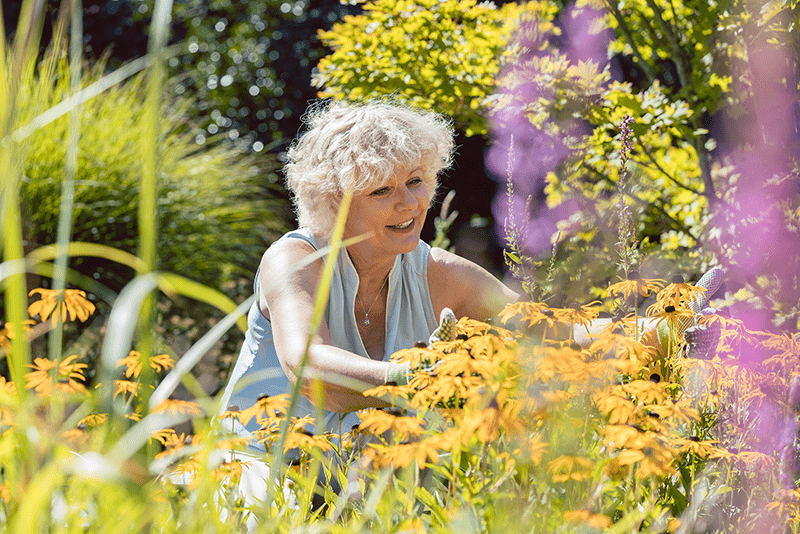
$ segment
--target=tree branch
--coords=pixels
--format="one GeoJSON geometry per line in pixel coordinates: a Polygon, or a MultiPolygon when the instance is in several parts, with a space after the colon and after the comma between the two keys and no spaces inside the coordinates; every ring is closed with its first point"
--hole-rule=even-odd
{"type": "MultiPolygon", "coordinates": [[[[654,208],[671,222],[674,229],[684,232],[696,242],[700,241],[684,223],[670,215],[663,207],[655,203],[646,201],[634,195],[629,191],[625,191],[626,195],[641,205],[647,206],[651,206],[654,208]]],[[[617,182],[607,175],[592,165],[583,162],[582,166],[586,168],[608,183],[617,186],[617,182]]]]}
{"type": "Polygon", "coordinates": [[[685,50],[680,45],[680,41],[677,32],[677,28],[670,27],[663,18],[661,8],[656,4],[654,0],[646,0],[648,6],[653,10],[655,19],[661,30],[665,35],[670,45],[678,73],[679,80],[682,88],[687,88],[691,85],[688,77],[691,70],[691,65],[687,66],[685,50]]]}
{"type": "Polygon", "coordinates": [[[633,34],[619,8],[615,0],[607,0],[607,4],[613,13],[617,21],[619,28],[625,36],[633,51],[634,56],[638,59],[645,74],[650,85],[656,80],[655,74],[650,65],[643,57],[637,46],[633,37],[633,34]]]}
{"type": "MultiPolygon", "coordinates": [[[[672,176],[664,169],[660,165],[655,159],[649,151],[644,151],[648,158],[650,160],[657,170],[661,172],[665,177],[671,181],[676,185],[681,188],[691,192],[700,196],[704,196],[704,193],[696,189],[682,183],[672,176]]],[[[638,163],[646,167],[648,166],[643,163],[638,163]]]]}

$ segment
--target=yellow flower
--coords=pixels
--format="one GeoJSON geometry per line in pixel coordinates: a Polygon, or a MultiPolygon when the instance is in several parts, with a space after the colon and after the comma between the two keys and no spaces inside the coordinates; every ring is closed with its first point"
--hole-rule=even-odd
{"type": "Polygon", "coordinates": [[[177,479],[185,482],[187,489],[192,490],[198,485],[198,481],[197,472],[199,468],[199,460],[195,456],[186,461],[178,464],[175,468],[174,473],[177,479]]]}
{"type": "Polygon", "coordinates": [[[108,414],[101,413],[99,414],[91,414],[81,419],[78,423],[78,427],[85,427],[92,428],[98,426],[108,420],[108,414]]]}
{"type": "Polygon", "coordinates": [[[661,385],[650,380],[635,380],[621,385],[621,389],[635,398],[640,402],[647,404],[654,403],[662,403],[666,398],[666,394],[661,385]]]}
{"type": "Polygon", "coordinates": [[[609,423],[613,425],[620,424],[625,424],[633,420],[634,413],[636,408],[633,402],[627,398],[615,395],[597,394],[595,400],[595,404],[599,410],[607,414],[609,418],[609,423]]]}
{"type": "Polygon", "coordinates": [[[160,354],[153,356],[150,360],[150,366],[158,372],[169,369],[173,368],[175,364],[175,360],[166,354],[160,354]]]}
{"type": "Polygon", "coordinates": [[[150,439],[157,439],[164,446],[164,450],[155,455],[156,459],[171,455],[176,451],[197,442],[197,436],[187,435],[182,432],[179,435],[173,428],[165,428],[150,436],[150,439]]]}
{"type": "Polygon", "coordinates": [[[661,308],[672,305],[675,309],[683,308],[688,308],[689,304],[701,298],[707,290],[704,288],[692,285],[685,282],[682,276],[678,275],[672,279],[671,283],[659,292],[656,297],[656,304],[661,308]]]}
{"type": "Polygon", "coordinates": [[[422,468],[429,464],[434,464],[438,462],[440,450],[450,450],[458,439],[455,429],[449,429],[443,432],[437,433],[419,442],[406,442],[394,445],[386,445],[371,443],[364,451],[364,455],[370,460],[375,468],[391,466],[396,469],[408,467],[415,459],[418,466],[422,468]]]}
{"type": "Polygon", "coordinates": [[[29,292],[29,297],[39,293],[41,299],[32,303],[28,308],[28,314],[32,317],[39,315],[42,322],[52,315],[52,322],[54,326],[59,319],[63,322],[78,319],[83,322],[96,310],[95,305],[88,300],[84,291],[75,289],[63,289],[63,306],[62,301],[62,293],[55,290],[37,288],[29,292]]]}
{"type": "Polygon", "coordinates": [[[177,436],[177,434],[175,430],[171,428],[165,428],[157,431],[152,434],[149,441],[156,440],[162,443],[162,445],[167,445],[175,440],[177,436]]]}
{"type": "Polygon", "coordinates": [[[407,398],[413,395],[417,388],[411,384],[407,384],[402,386],[390,385],[381,385],[364,391],[362,395],[372,397],[380,397],[387,396],[397,398],[407,398]]]}
{"type": "Polygon", "coordinates": [[[526,443],[528,455],[532,463],[537,466],[541,461],[543,452],[548,447],[547,443],[541,441],[541,435],[537,433],[536,435],[528,439],[526,443]]]}
{"type": "Polygon", "coordinates": [[[364,451],[364,455],[371,461],[374,468],[379,469],[384,467],[391,466],[396,469],[405,468],[413,461],[416,451],[416,443],[405,443],[397,445],[389,446],[374,444],[370,444],[364,451]]]}
{"type": "Polygon", "coordinates": [[[585,510],[565,511],[562,516],[565,521],[570,522],[587,524],[591,527],[600,530],[609,528],[613,523],[607,515],[596,513],[583,509],[585,510]]]}
{"type": "MultiPolygon", "coordinates": [[[[126,378],[139,378],[142,368],[141,353],[132,349],[127,356],[118,361],[116,367],[126,366],[125,374],[126,378]]],[[[150,367],[159,372],[174,367],[175,362],[168,354],[161,354],[152,357],[149,361],[150,367]]]]}
{"type": "Polygon", "coordinates": [[[589,326],[594,319],[599,315],[599,310],[593,306],[600,303],[600,301],[593,301],[588,304],[582,305],[574,302],[570,307],[561,309],[553,309],[554,314],[565,322],[585,326],[589,326]]]}
{"type": "Polygon", "coordinates": [[[696,436],[691,436],[689,439],[677,438],[672,439],[672,445],[678,447],[678,453],[689,453],[694,454],[702,458],[707,458],[715,452],[717,448],[712,445],[719,442],[716,440],[701,440],[696,436]]]}
{"type": "Polygon", "coordinates": [[[6,393],[12,397],[16,397],[16,386],[13,381],[7,381],[6,378],[0,375],[0,390],[6,393]]]}
{"type": "Polygon", "coordinates": [[[515,337],[514,333],[501,327],[465,317],[462,317],[457,324],[457,334],[462,334],[468,337],[490,334],[494,335],[504,340],[510,340],[515,337]]]}
{"type": "Polygon", "coordinates": [[[627,335],[611,333],[605,333],[591,344],[589,349],[592,353],[599,352],[604,355],[610,354],[617,358],[622,358],[627,357],[630,361],[640,363],[646,365],[653,361],[657,354],[656,350],[652,347],[644,344],[627,335]]]}
{"type": "Polygon", "coordinates": [[[378,409],[370,409],[361,411],[357,414],[361,421],[359,426],[359,430],[368,431],[375,435],[380,435],[385,432],[390,431],[396,436],[401,439],[412,437],[417,437],[423,434],[424,430],[425,421],[418,417],[397,416],[384,410],[378,409]]]}
{"type": "Polygon", "coordinates": [[[552,474],[552,478],[553,482],[564,482],[570,480],[583,480],[591,477],[591,473],[587,470],[592,467],[592,462],[586,458],[568,455],[562,455],[548,463],[547,468],[552,474]]]}
{"type": "Polygon", "coordinates": [[[638,298],[639,296],[646,297],[652,292],[660,290],[663,286],[664,280],[658,279],[641,279],[637,271],[631,271],[628,275],[627,279],[612,285],[608,287],[607,292],[609,297],[621,296],[624,302],[628,302],[631,296],[638,298]]]}
{"type": "MultiPolygon", "coordinates": [[[[5,323],[2,329],[0,329],[0,347],[6,354],[10,354],[12,349],[12,341],[14,337],[13,323],[5,323]]],[[[36,324],[36,322],[32,320],[24,320],[22,323],[24,332],[26,333],[30,331],[30,327],[36,324]]]]}
{"type": "Polygon", "coordinates": [[[154,413],[168,413],[178,415],[187,415],[191,417],[199,417],[204,413],[197,402],[174,399],[165,399],[151,411],[154,413]]]}
{"type": "Polygon", "coordinates": [[[284,450],[284,452],[294,448],[298,448],[306,452],[309,452],[314,449],[318,449],[323,452],[327,452],[333,448],[327,436],[323,435],[314,435],[304,429],[293,429],[288,432],[284,450]]]}
{"type": "MultiPolygon", "coordinates": [[[[14,411],[2,407],[4,403],[0,403],[0,427],[5,426],[10,427],[14,426],[14,411]]],[[[16,397],[16,387],[13,381],[6,381],[5,377],[0,374],[0,392],[11,397],[16,397]]],[[[9,401],[12,399],[2,399],[5,401],[9,401]]]]}
{"type": "Polygon", "coordinates": [[[133,397],[138,396],[140,388],[140,384],[131,381],[125,380],[114,380],[115,391],[114,392],[114,399],[120,394],[122,394],[124,399],[126,393],[133,397]]]}
{"type": "Polygon", "coordinates": [[[635,450],[640,450],[653,445],[656,440],[656,434],[652,432],[644,430],[634,425],[626,424],[617,425],[609,424],[604,427],[602,431],[605,436],[605,443],[608,445],[617,449],[625,448],[635,450]]]}
{"type": "Polygon", "coordinates": [[[625,467],[637,463],[636,476],[640,478],[646,478],[652,476],[664,476],[675,472],[672,463],[675,454],[671,449],[663,446],[660,442],[651,435],[647,445],[641,448],[621,450],[611,463],[606,466],[606,471],[612,476],[619,477],[624,475],[625,467]]]}
{"type": "Polygon", "coordinates": [[[800,507],[800,490],[796,489],[782,489],[775,492],[774,495],[775,501],[771,502],[767,505],[767,510],[771,511],[775,511],[778,516],[783,516],[786,514],[793,514],[796,516],[800,507]]]}
{"type": "Polygon", "coordinates": [[[695,314],[687,308],[681,307],[676,307],[670,304],[663,307],[660,303],[656,303],[647,308],[646,315],[649,317],[658,318],[654,327],[658,327],[660,323],[665,322],[669,328],[673,329],[685,326],[695,314]]]}
{"type": "Polygon", "coordinates": [[[213,479],[222,482],[226,482],[232,484],[238,483],[241,477],[243,467],[248,467],[252,465],[250,462],[234,459],[236,460],[223,462],[214,471],[210,472],[213,479]]]}
{"type": "Polygon", "coordinates": [[[465,443],[473,437],[477,437],[481,443],[485,443],[496,440],[499,436],[499,428],[500,415],[496,404],[483,410],[467,414],[465,418],[461,421],[460,428],[463,434],[465,443]]]}
{"type": "Polygon", "coordinates": [[[247,425],[250,420],[255,416],[257,421],[261,426],[267,421],[274,419],[280,414],[284,414],[289,404],[289,394],[282,394],[274,396],[270,396],[265,394],[257,399],[257,401],[250,407],[238,413],[238,418],[243,425],[247,425]]]}
{"type": "Polygon", "coordinates": [[[31,389],[44,396],[49,396],[53,389],[69,393],[86,392],[85,385],[77,380],[85,381],[83,371],[88,365],[84,363],[76,363],[77,355],[73,355],[63,360],[59,365],[46,358],[34,358],[34,364],[27,365],[35,370],[25,374],[27,389],[31,389]]]}
{"type": "Polygon", "coordinates": [[[510,319],[519,315],[522,323],[526,323],[525,327],[530,328],[541,323],[546,323],[550,328],[554,328],[559,321],[554,312],[544,303],[532,302],[519,302],[508,305],[500,314],[500,319],[503,324],[507,324],[510,319]]]}
{"type": "Polygon", "coordinates": [[[545,356],[537,362],[533,374],[535,378],[545,383],[555,380],[563,380],[577,384],[585,383],[592,375],[592,369],[584,359],[582,351],[570,348],[536,347],[535,351],[545,356]]]}
{"type": "Polygon", "coordinates": [[[649,410],[657,414],[663,420],[667,420],[676,424],[688,423],[692,421],[696,421],[700,419],[700,415],[698,410],[690,406],[688,400],[684,399],[679,401],[671,400],[662,404],[657,404],[648,406],[649,410]]]}

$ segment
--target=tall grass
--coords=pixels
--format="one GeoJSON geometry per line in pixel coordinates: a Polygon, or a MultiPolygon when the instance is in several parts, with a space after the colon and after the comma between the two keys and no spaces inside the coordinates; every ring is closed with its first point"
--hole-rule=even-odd
{"type": "MultiPolygon", "coordinates": [[[[216,289],[176,273],[159,270],[159,181],[166,173],[161,121],[170,1],[157,2],[148,56],[81,88],[80,1],[63,10],[55,36],[70,34],[70,88],[63,102],[52,103],[59,46],[37,59],[44,2],[26,0],[12,48],[0,38],[0,79],[10,80],[0,88],[0,158],[3,254],[0,272],[8,323],[0,334],[13,383],[0,379],[0,524],[10,532],[239,532],[246,528],[263,532],[686,532],[758,532],[760,527],[795,532],[800,528],[796,430],[800,391],[800,337],[749,331],[739,322],[715,316],[695,316],[698,326],[718,327],[719,355],[708,360],[680,353],[671,341],[660,351],[640,343],[637,317],[620,317],[586,349],[553,334],[597,317],[595,304],[555,310],[540,302],[520,302],[506,309],[501,320],[520,323],[518,330],[465,319],[459,322],[457,339],[403,351],[394,356],[415,366],[410,385],[378,387],[364,394],[393,399],[400,412],[365,411],[359,428],[343,429],[339,450],[331,449],[335,436],[305,433],[303,421],[287,418],[302,392],[296,387],[289,396],[261,400],[255,407],[218,413],[218,399],[201,390],[190,371],[230,327],[246,328],[244,317],[254,297],[237,304],[216,289]],[[71,242],[82,138],[94,133],[80,124],[81,108],[146,68],[145,104],[137,126],[141,130],[137,254],[98,243],[71,242]],[[20,192],[38,133],[62,116],[69,115],[56,243],[26,251],[20,192]],[[183,295],[219,308],[225,315],[176,361],[154,351],[154,292],[183,295]],[[70,315],[94,308],[75,288],[89,290],[111,305],[92,389],[87,389],[86,364],[63,351],[61,310],[70,315]],[[39,308],[35,334],[50,329],[46,358],[31,358],[26,274],[51,276],[54,302],[54,322],[39,308]],[[119,293],[70,268],[70,257],[99,257],[137,272],[119,293]],[[270,454],[261,458],[241,452],[243,439],[220,432],[213,419],[257,417],[264,429],[258,437],[270,454]],[[323,487],[325,507],[311,507],[320,472],[348,487],[339,496],[323,487]],[[321,454],[323,447],[334,457],[344,449],[358,451],[369,466],[331,462],[321,454]],[[741,364],[743,353],[757,350],[770,356],[759,366],[741,364]],[[181,383],[195,396],[191,402],[169,398],[181,383]],[[299,465],[285,465],[286,448],[300,449],[299,465]]],[[[625,303],[644,286],[659,294],[648,314],[675,330],[695,288],[633,278],[608,289],[625,303]]],[[[309,343],[323,320],[335,258],[351,241],[341,240],[350,197],[345,195],[330,243],[292,269],[326,258],[315,300],[309,343]]],[[[307,349],[298,382],[307,377],[319,407],[323,392],[307,349]]],[[[365,388],[342,379],[344,387],[365,388]]]]}
{"type": "MultiPolygon", "coordinates": [[[[64,6],[54,32],[53,42],[41,62],[37,59],[43,14],[42,2],[27,0],[23,7],[15,41],[10,50],[3,48],[0,75],[15,82],[3,87],[0,171],[3,177],[3,262],[0,266],[0,281],[4,290],[6,319],[11,326],[3,331],[13,344],[4,351],[15,387],[0,391],[5,436],[4,443],[18,446],[13,457],[1,454],[4,471],[0,492],[9,491],[2,521],[11,531],[22,532],[53,528],[75,528],[73,510],[58,510],[57,501],[93,503],[94,510],[81,510],[92,530],[137,531],[157,520],[170,521],[147,510],[153,487],[137,487],[148,467],[159,449],[153,433],[193,419],[199,435],[209,432],[209,418],[215,414],[218,401],[204,393],[191,377],[191,369],[221,336],[235,324],[245,330],[244,316],[253,301],[252,297],[237,305],[220,292],[174,273],[158,271],[159,195],[164,158],[163,128],[164,60],[171,52],[167,47],[171,1],[157,1],[147,56],[99,79],[89,87],[82,87],[81,27],[82,7],[80,0],[64,6]],[[135,255],[103,244],[71,242],[75,203],[76,179],[81,147],[81,107],[144,69],[146,73],[146,98],[137,129],[143,132],[138,150],[141,163],[138,205],[138,246],[135,255]],[[46,357],[31,365],[30,340],[25,334],[28,302],[26,272],[49,276],[57,299],[55,317],[63,307],[71,313],[65,290],[69,283],[90,291],[112,304],[95,377],[96,390],[77,397],[57,393],[28,396],[32,370],[46,361],[69,367],[64,383],[84,391],[80,383],[69,380],[82,370],[62,357],[64,320],[53,321],[46,357]],[[39,131],[65,115],[69,115],[56,243],[27,252],[20,208],[21,175],[39,131]],[[171,373],[158,383],[153,366],[154,290],[183,295],[213,305],[228,314],[184,354],[171,373]],[[137,275],[118,293],[69,268],[70,257],[97,257],[134,269],[137,275]],[[115,388],[121,360],[138,353],[141,371],[135,384],[140,412],[132,411],[132,397],[121,401],[115,388]],[[63,36],[70,33],[69,90],[65,99],[49,108],[57,83],[55,75],[63,36]],[[158,408],[181,382],[195,394],[200,413],[166,413],[158,408]],[[78,455],[69,454],[63,435],[71,429],[91,428],[98,419],[106,421],[90,442],[77,447],[78,455]],[[43,414],[47,422],[43,428],[37,414],[43,414]]],[[[336,239],[294,269],[330,254],[323,279],[330,280],[333,258],[343,246],[341,235],[346,214],[346,205],[337,223],[336,239]]],[[[314,324],[318,329],[325,309],[327,284],[322,282],[316,299],[314,324]]],[[[216,484],[209,475],[201,490],[213,493],[216,484]]],[[[282,464],[282,448],[275,463],[282,464]]],[[[208,511],[194,518],[208,518],[208,511]]],[[[195,530],[204,529],[202,520],[195,530]]]]}

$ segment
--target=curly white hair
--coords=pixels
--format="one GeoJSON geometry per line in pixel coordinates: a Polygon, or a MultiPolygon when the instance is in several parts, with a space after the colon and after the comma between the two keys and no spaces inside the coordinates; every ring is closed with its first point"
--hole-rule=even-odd
{"type": "Polygon", "coordinates": [[[430,198],[434,197],[438,184],[438,174],[452,164],[454,148],[453,129],[451,121],[438,113],[412,108],[393,100],[387,99],[358,104],[350,104],[334,101],[322,101],[312,105],[303,118],[308,129],[295,141],[288,151],[288,161],[284,169],[288,186],[292,193],[299,225],[308,229],[316,236],[327,239],[331,235],[342,197],[347,190],[357,195],[387,184],[395,173],[421,167],[430,198]]]}

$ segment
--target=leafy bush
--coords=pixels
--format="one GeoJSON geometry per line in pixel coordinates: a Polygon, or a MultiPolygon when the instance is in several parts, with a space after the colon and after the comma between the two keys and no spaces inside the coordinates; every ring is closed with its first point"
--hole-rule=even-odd
{"type": "Polygon", "coordinates": [[[346,17],[330,31],[320,33],[321,40],[334,51],[320,61],[312,83],[321,89],[320,96],[349,99],[359,101],[391,94],[406,97],[417,106],[448,113],[470,135],[487,133],[486,124],[483,114],[486,108],[485,98],[495,83],[495,78],[503,59],[502,49],[514,26],[512,22],[522,8],[513,3],[498,9],[493,4],[454,0],[417,2],[381,0],[374,2],[363,2],[365,14],[346,17]]]}
{"type": "Polygon", "coordinates": [[[758,327],[797,328],[800,291],[796,276],[800,246],[797,222],[800,129],[796,112],[800,99],[796,79],[800,12],[796,2],[778,1],[763,4],[642,1],[619,6],[587,3],[533,2],[500,9],[488,4],[449,2],[364,2],[364,14],[347,18],[322,36],[334,51],[321,61],[316,81],[325,94],[357,99],[397,93],[422,106],[450,114],[472,134],[491,132],[493,143],[486,164],[494,176],[512,181],[512,199],[496,197],[494,213],[501,235],[504,221],[513,218],[521,230],[529,229],[523,248],[536,262],[538,279],[544,280],[552,264],[546,260],[555,246],[556,263],[549,289],[561,306],[576,298],[584,283],[589,283],[597,297],[615,277],[617,193],[628,197],[645,272],[696,275],[717,262],[728,266],[733,292],[744,290],[736,299],[750,299],[743,308],[763,307],[758,327]],[[620,120],[628,114],[634,118],[629,180],[624,188],[619,186],[620,120]],[[782,243],[788,253],[779,258],[762,247],[764,242],[782,243]],[[768,202],[752,204],[754,191],[768,191],[768,202]],[[755,231],[762,237],[742,240],[755,231]],[[389,31],[369,32],[378,25],[389,31]],[[481,50],[474,62],[469,52],[481,50]],[[469,79],[469,90],[459,87],[469,79]],[[776,113],[764,102],[774,102],[776,113]]]}
{"type": "MultiPolygon", "coordinates": [[[[153,214],[158,222],[159,269],[180,273],[213,287],[220,287],[235,276],[251,277],[262,251],[288,227],[289,205],[277,186],[276,161],[269,156],[245,156],[222,144],[200,148],[195,141],[195,131],[182,117],[193,100],[175,98],[164,110],[160,143],[164,151],[160,163],[158,213],[153,214]]],[[[109,245],[136,254],[138,234],[138,199],[141,175],[141,118],[144,114],[143,77],[138,76],[105,91],[81,106],[81,139],[76,173],[72,240],[109,245]]],[[[28,156],[21,193],[26,211],[27,237],[30,249],[55,242],[65,160],[68,118],[64,116],[34,133],[27,141],[28,156]]],[[[61,59],[53,73],[54,82],[38,105],[47,108],[65,99],[69,93],[69,71],[67,62],[61,59]]],[[[113,266],[101,263],[98,277],[118,289],[130,278],[130,272],[108,272],[113,266]]],[[[85,87],[97,80],[104,70],[101,63],[87,70],[81,83],[85,87]]],[[[96,274],[96,261],[76,261],[76,266],[90,275],[96,274]]],[[[20,110],[22,122],[42,110],[31,109],[23,104],[20,110]]]]}

